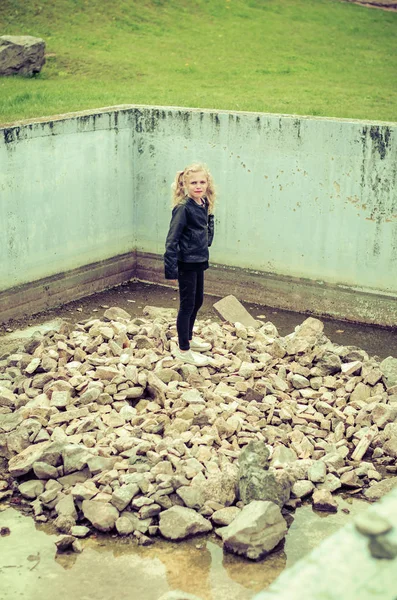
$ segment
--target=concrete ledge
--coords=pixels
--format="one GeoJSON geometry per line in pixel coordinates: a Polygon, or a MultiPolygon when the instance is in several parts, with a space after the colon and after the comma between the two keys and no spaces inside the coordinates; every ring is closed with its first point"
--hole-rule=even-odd
{"type": "MultiPolygon", "coordinates": [[[[272,307],[320,316],[336,318],[340,320],[396,327],[397,323],[396,319],[397,309],[397,298],[355,291],[341,287],[317,283],[302,279],[289,278],[251,270],[217,265],[212,265],[206,274],[206,293],[221,297],[231,294],[244,301],[262,304],[272,307]]],[[[136,275],[138,279],[165,285],[163,261],[161,256],[147,253],[137,252],[137,266],[136,275]]]]}
{"type": "MultiPolygon", "coordinates": [[[[256,596],[253,600],[396,600],[397,594],[397,559],[377,559],[372,557],[368,548],[368,538],[357,531],[353,522],[348,525],[327,539],[307,556],[282,573],[268,589],[256,596]]],[[[390,533],[390,541],[397,546],[397,489],[395,489],[367,510],[368,514],[378,515],[388,520],[393,527],[390,533]]]]}
{"type": "Polygon", "coordinates": [[[123,283],[133,278],[136,270],[136,252],[132,252],[87,265],[70,271],[19,286],[0,293],[0,322],[5,322],[11,319],[16,319],[46,310],[123,283]]]}

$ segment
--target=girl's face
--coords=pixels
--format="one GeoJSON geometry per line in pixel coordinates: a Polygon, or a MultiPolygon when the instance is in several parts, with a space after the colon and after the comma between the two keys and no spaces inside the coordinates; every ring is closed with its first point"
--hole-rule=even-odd
{"type": "Polygon", "coordinates": [[[208,186],[208,181],[206,176],[203,171],[197,171],[199,172],[190,173],[187,178],[186,187],[187,195],[193,199],[197,201],[201,199],[206,193],[208,186]]]}

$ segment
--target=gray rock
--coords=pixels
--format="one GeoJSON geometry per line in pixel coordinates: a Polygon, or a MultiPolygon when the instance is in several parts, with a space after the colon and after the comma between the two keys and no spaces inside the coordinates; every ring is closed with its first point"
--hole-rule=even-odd
{"type": "Polygon", "coordinates": [[[265,443],[258,441],[253,441],[248,444],[241,453],[239,457],[240,475],[249,468],[256,467],[256,468],[265,469],[269,467],[269,460],[270,452],[265,443]]]}
{"type": "Polygon", "coordinates": [[[127,320],[127,321],[131,320],[131,315],[126,311],[125,310],[118,307],[111,307],[104,312],[104,318],[110,321],[120,321],[122,322],[127,320]]]}
{"type": "MultiPolygon", "coordinates": [[[[23,415],[19,412],[0,414],[0,431],[8,433],[15,430],[23,421],[23,415]]],[[[23,436],[22,431],[20,436],[26,439],[27,437],[23,436]]],[[[22,447],[20,451],[22,451],[22,447]]]]}
{"type": "Polygon", "coordinates": [[[71,527],[70,533],[75,537],[79,538],[83,538],[87,537],[90,533],[90,529],[88,527],[75,525],[71,527]]]}
{"type": "Polygon", "coordinates": [[[397,358],[393,358],[392,356],[389,356],[380,363],[380,369],[384,377],[385,382],[388,388],[392,387],[397,385],[397,358]]]}
{"type": "Polygon", "coordinates": [[[23,497],[29,499],[33,499],[37,498],[41,494],[42,494],[44,490],[44,486],[43,482],[36,480],[31,480],[23,483],[18,486],[19,491],[23,497]]]}
{"type": "Polygon", "coordinates": [[[217,502],[224,506],[230,506],[235,502],[238,492],[238,470],[236,466],[231,464],[225,464],[221,472],[210,473],[203,487],[204,491],[205,499],[217,502]]]}
{"type": "Polygon", "coordinates": [[[336,373],[340,371],[342,363],[338,355],[331,352],[326,352],[322,358],[318,360],[316,364],[317,370],[317,374],[321,376],[331,375],[336,373]]]}
{"type": "Polygon", "coordinates": [[[143,506],[139,511],[139,517],[143,520],[145,520],[156,516],[161,512],[162,508],[160,505],[154,503],[148,506],[143,506]]]}
{"type": "Polygon", "coordinates": [[[65,475],[81,470],[87,466],[87,462],[92,456],[92,450],[89,449],[82,445],[68,444],[62,450],[61,454],[62,454],[64,474],[65,475]]]}
{"type": "Polygon", "coordinates": [[[396,558],[397,554],[397,544],[394,536],[389,535],[385,534],[386,535],[379,535],[375,537],[371,537],[368,546],[371,554],[373,558],[387,559],[392,560],[396,558]]]}
{"type": "Polygon", "coordinates": [[[371,413],[372,422],[380,429],[384,428],[387,423],[396,421],[397,417],[397,405],[390,405],[381,403],[376,406],[371,413]]]}
{"type": "Polygon", "coordinates": [[[303,376],[298,374],[294,374],[291,378],[291,383],[295,389],[302,389],[310,386],[310,382],[307,378],[303,376]]]}
{"type": "Polygon", "coordinates": [[[326,466],[324,462],[320,460],[314,462],[308,471],[308,479],[314,483],[321,483],[325,481],[326,475],[326,466]]]}
{"type": "Polygon", "coordinates": [[[81,483],[87,480],[90,476],[88,469],[83,469],[82,471],[76,472],[69,475],[63,476],[58,478],[58,482],[65,488],[72,487],[78,483],[81,483]]]}
{"type": "Polygon", "coordinates": [[[120,518],[127,518],[132,525],[133,531],[138,531],[146,535],[152,523],[152,519],[150,518],[145,519],[141,519],[135,514],[128,511],[124,511],[120,514],[120,518]]]}
{"type": "Polygon", "coordinates": [[[344,486],[350,488],[357,488],[362,487],[362,483],[355,472],[356,471],[348,471],[344,473],[343,473],[340,478],[340,483],[344,486]]]}
{"type": "Polygon", "coordinates": [[[87,458],[86,463],[90,471],[91,475],[95,475],[103,471],[112,469],[114,465],[117,460],[117,457],[110,457],[110,458],[99,456],[92,456],[92,451],[87,458]]]}
{"type": "Polygon", "coordinates": [[[258,328],[261,324],[260,322],[253,318],[250,314],[238,300],[235,296],[229,295],[214,303],[213,307],[218,314],[225,320],[233,324],[240,323],[246,327],[258,328]]]}
{"type": "Polygon", "coordinates": [[[90,500],[84,500],[82,504],[82,510],[85,518],[97,529],[105,532],[113,529],[119,516],[119,513],[117,509],[109,503],[90,500]]]}
{"type": "Polygon", "coordinates": [[[364,496],[370,501],[374,501],[378,500],[394,488],[397,484],[397,477],[391,477],[379,482],[377,482],[372,485],[364,492],[364,496]]]}
{"type": "Polygon", "coordinates": [[[241,509],[235,506],[230,506],[216,511],[212,514],[211,519],[216,525],[225,526],[229,526],[241,511],[241,509]]]}
{"type": "MultiPolygon", "coordinates": [[[[0,406],[8,407],[10,408],[14,408],[16,403],[17,399],[16,395],[10,390],[6,387],[2,385],[0,385],[0,406]]],[[[1,45],[0,47],[0,53],[1,51],[1,45]]]]}
{"type": "Polygon", "coordinates": [[[183,501],[186,507],[197,510],[200,510],[203,506],[206,500],[206,496],[203,489],[197,486],[192,485],[190,486],[182,486],[177,489],[176,493],[183,501]]]}
{"type": "Polygon", "coordinates": [[[301,324],[301,325],[296,328],[295,332],[286,338],[286,349],[288,354],[301,354],[312,349],[322,335],[324,327],[323,323],[320,320],[310,317],[301,324]]]}
{"type": "Polygon", "coordinates": [[[338,506],[336,501],[328,490],[315,490],[313,494],[313,498],[312,503],[315,510],[330,512],[337,512],[337,508],[338,506]]]}
{"type": "Polygon", "coordinates": [[[159,526],[160,532],[166,539],[177,540],[183,539],[189,536],[201,533],[206,533],[212,530],[212,526],[210,522],[200,515],[191,509],[179,506],[175,506],[160,513],[159,526]]]}
{"type": "Polygon", "coordinates": [[[112,495],[111,503],[116,507],[119,512],[123,511],[128,505],[135,496],[140,492],[140,487],[136,484],[127,484],[115,489],[112,495]]]}
{"type": "Polygon", "coordinates": [[[297,456],[295,452],[292,448],[288,448],[283,445],[279,445],[275,447],[270,460],[270,465],[276,468],[282,467],[289,464],[294,462],[297,460],[297,456]]]}
{"type": "Polygon", "coordinates": [[[174,320],[177,314],[177,310],[173,308],[167,308],[151,306],[148,305],[144,307],[142,311],[144,315],[148,316],[151,319],[158,319],[158,318],[166,320],[174,320]]]}
{"type": "Polygon", "coordinates": [[[2,36],[0,39],[0,75],[19,75],[30,76],[40,72],[45,62],[45,43],[42,39],[30,36],[2,36]]]}
{"type": "Polygon", "coordinates": [[[72,545],[76,540],[75,539],[72,535],[61,535],[63,536],[59,536],[55,542],[58,551],[65,551],[70,549],[72,545]]]}
{"type": "Polygon", "coordinates": [[[18,477],[27,474],[32,469],[34,462],[40,461],[44,451],[49,445],[48,441],[32,445],[10,459],[8,466],[9,473],[15,477],[18,477]]]}
{"type": "Polygon", "coordinates": [[[73,552],[77,553],[81,553],[83,550],[83,548],[81,543],[79,540],[75,540],[72,544],[72,548],[73,552]]]}
{"type": "Polygon", "coordinates": [[[373,511],[368,510],[361,514],[355,517],[354,522],[356,529],[362,534],[368,536],[375,536],[387,533],[393,528],[389,521],[380,515],[373,511]]]}
{"type": "Polygon", "coordinates": [[[55,506],[55,509],[58,515],[58,516],[62,516],[71,517],[77,521],[77,513],[73,498],[71,495],[66,495],[60,499],[55,506]]]}
{"type": "Polygon", "coordinates": [[[394,458],[397,458],[397,436],[395,435],[387,440],[383,446],[383,450],[385,454],[394,458]]]}
{"type": "Polygon", "coordinates": [[[246,505],[254,500],[269,501],[274,503],[281,507],[289,500],[291,491],[291,480],[286,472],[277,470],[267,471],[254,468],[250,468],[242,472],[240,468],[239,489],[240,498],[246,505]]]}
{"type": "Polygon", "coordinates": [[[230,525],[222,530],[222,537],[224,545],[224,549],[237,554],[243,555],[253,560],[257,560],[269,553],[285,536],[287,532],[287,525],[285,519],[282,517],[280,509],[276,504],[269,502],[255,501],[244,507],[238,516],[233,521],[230,525]]]}
{"type": "Polygon", "coordinates": [[[70,392],[68,391],[54,391],[51,396],[50,405],[55,407],[59,409],[62,409],[66,407],[70,399],[70,392]]]}
{"type": "Polygon", "coordinates": [[[38,479],[56,479],[58,476],[58,472],[57,468],[42,461],[38,461],[33,464],[33,470],[35,474],[38,479]]]}
{"type": "Polygon", "coordinates": [[[203,397],[197,389],[193,389],[187,391],[182,394],[181,399],[186,403],[195,405],[197,404],[202,405],[206,404],[203,397]]]}
{"type": "Polygon", "coordinates": [[[54,520],[54,525],[59,532],[66,534],[71,534],[71,532],[72,528],[76,526],[76,520],[72,517],[70,516],[60,515],[54,520]]]}
{"type": "Polygon", "coordinates": [[[369,400],[371,392],[371,387],[361,382],[359,382],[353,391],[350,396],[350,402],[362,402],[360,401],[366,402],[369,400]]]}
{"type": "Polygon", "coordinates": [[[338,477],[331,473],[328,473],[325,478],[324,482],[318,484],[317,487],[319,490],[323,490],[331,492],[333,492],[342,487],[341,481],[338,477]]]}
{"type": "Polygon", "coordinates": [[[127,535],[131,534],[134,530],[134,525],[132,521],[128,518],[125,516],[120,516],[116,521],[115,526],[117,531],[119,535],[127,535]]]}
{"type": "Polygon", "coordinates": [[[311,481],[301,480],[303,481],[297,481],[292,487],[292,495],[298,498],[302,498],[305,497],[309,495],[313,492],[315,486],[314,485],[311,481]]]}

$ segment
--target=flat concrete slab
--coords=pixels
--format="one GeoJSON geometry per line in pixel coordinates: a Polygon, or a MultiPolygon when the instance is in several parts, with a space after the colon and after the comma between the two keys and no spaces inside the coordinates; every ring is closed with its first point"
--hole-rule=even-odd
{"type": "Polygon", "coordinates": [[[229,295],[216,302],[213,306],[217,313],[225,320],[235,324],[237,321],[246,327],[252,327],[257,328],[262,324],[253,318],[236,297],[232,295],[229,295]]]}

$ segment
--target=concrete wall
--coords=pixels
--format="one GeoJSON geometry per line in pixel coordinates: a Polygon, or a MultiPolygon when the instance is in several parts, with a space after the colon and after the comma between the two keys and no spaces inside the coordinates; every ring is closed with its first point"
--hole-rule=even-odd
{"type": "MultiPolygon", "coordinates": [[[[397,295],[397,124],[368,123],[356,121],[172,108],[121,107],[112,109],[60,117],[48,122],[37,122],[4,129],[0,141],[0,220],[4,233],[0,238],[0,291],[129,252],[138,250],[138,276],[162,282],[161,256],[170,218],[170,186],[176,171],[194,160],[207,162],[218,185],[219,199],[216,211],[216,236],[210,259],[224,269],[231,268],[229,280],[260,277],[262,292],[258,299],[271,305],[393,325],[397,295]],[[348,293],[342,309],[338,309],[338,297],[348,293]],[[273,290],[276,279],[284,282],[273,290]]],[[[222,291],[214,284],[213,293],[227,293],[227,280],[224,276],[222,291]]],[[[255,281],[251,292],[255,297],[255,281]]]]}
{"type": "Polygon", "coordinates": [[[140,175],[136,182],[137,200],[138,250],[156,253],[162,252],[169,219],[169,209],[166,203],[175,171],[196,160],[207,162],[219,187],[216,239],[211,258],[220,264],[262,271],[269,273],[343,285],[369,291],[397,295],[397,127],[356,122],[259,114],[237,114],[203,111],[152,110],[143,112],[142,129],[136,136],[140,157],[140,175]]]}
{"type": "Polygon", "coordinates": [[[0,222],[1,226],[0,245],[0,291],[102,260],[132,250],[134,246],[133,172],[134,166],[131,129],[128,113],[108,112],[34,123],[1,130],[0,147],[0,222]]]}

